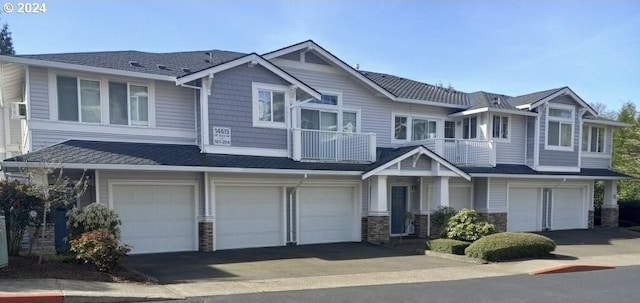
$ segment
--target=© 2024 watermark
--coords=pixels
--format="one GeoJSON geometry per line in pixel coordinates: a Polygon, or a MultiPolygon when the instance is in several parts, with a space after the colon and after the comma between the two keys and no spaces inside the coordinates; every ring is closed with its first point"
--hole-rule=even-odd
{"type": "Polygon", "coordinates": [[[7,2],[2,5],[2,12],[6,14],[45,14],[47,11],[47,7],[45,2],[17,2],[13,3],[7,2]]]}

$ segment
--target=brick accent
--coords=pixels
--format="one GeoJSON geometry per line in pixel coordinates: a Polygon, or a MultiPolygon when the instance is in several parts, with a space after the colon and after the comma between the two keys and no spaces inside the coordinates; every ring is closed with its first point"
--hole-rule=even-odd
{"type": "MultiPolygon", "coordinates": [[[[42,256],[56,253],[55,247],[55,243],[54,224],[47,224],[45,229],[44,242],[42,236],[42,229],[38,230],[36,237],[33,240],[31,253],[34,255],[38,255],[42,256]]],[[[32,226],[28,226],[25,230],[23,235],[23,239],[21,244],[23,253],[29,253],[30,240],[34,235],[36,227],[32,226]]]]}
{"type": "Polygon", "coordinates": [[[588,229],[593,229],[594,227],[594,210],[589,210],[588,213],[588,229]]]}
{"type": "Polygon", "coordinates": [[[198,235],[199,251],[207,252],[211,252],[213,249],[213,222],[198,222],[198,235]]]}
{"type": "Polygon", "coordinates": [[[507,213],[478,213],[479,217],[489,222],[490,223],[494,224],[495,227],[497,231],[503,232],[507,231],[507,213]]]}
{"type": "Polygon", "coordinates": [[[415,235],[422,238],[427,237],[428,233],[428,227],[429,215],[427,214],[418,214],[414,216],[414,221],[413,219],[415,230],[415,235]]]}
{"type": "Polygon", "coordinates": [[[361,220],[361,241],[363,242],[367,242],[368,238],[368,217],[362,217],[361,220]]]}
{"type": "Polygon", "coordinates": [[[612,207],[608,205],[607,206],[603,205],[601,213],[601,226],[604,227],[618,227],[619,219],[619,212],[618,207],[619,206],[615,205],[612,207]]]}
{"type": "Polygon", "coordinates": [[[367,219],[367,242],[375,244],[388,243],[390,239],[389,220],[389,216],[369,216],[367,219]]]}

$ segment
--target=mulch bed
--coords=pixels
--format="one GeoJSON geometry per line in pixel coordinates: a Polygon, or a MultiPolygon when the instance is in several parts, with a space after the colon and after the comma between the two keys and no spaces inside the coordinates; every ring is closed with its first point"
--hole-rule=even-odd
{"type": "Polygon", "coordinates": [[[20,256],[9,256],[9,266],[0,269],[0,279],[64,279],[94,281],[113,282],[131,282],[154,283],[146,277],[130,271],[122,267],[116,268],[109,272],[99,272],[93,266],[86,264],[70,263],[48,262],[39,263],[38,257],[20,256]]]}

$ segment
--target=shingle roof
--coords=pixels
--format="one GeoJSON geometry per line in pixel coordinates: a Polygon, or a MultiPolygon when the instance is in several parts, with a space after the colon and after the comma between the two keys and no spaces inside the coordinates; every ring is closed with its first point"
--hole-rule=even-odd
{"type": "Polygon", "coordinates": [[[479,92],[469,93],[469,99],[472,106],[468,109],[484,108],[485,107],[500,109],[513,110],[518,110],[508,102],[513,98],[509,96],[501,94],[492,93],[483,91],[477,91],[479,92]]]}
{"type": "Polygon", "coordinates": [[[557,176],[575,176],[598,177],[630,178],[627,175],[613,171],[609,169],[581,168],[581,172],[547,172],[537,171],[525,165],[505,164],[498,164],[494,167],[461,167],[462,170],[473,176],[475,174],[500,174],[523,175],[557,176]]]}
{"type": "Polygon", "coordinates": [[[199,51],[164,53],[155,53],[135,51],[119,51],[72,53],[47,54],[27,55],[19,55],[15,57],[30,59],[40,60],[105,68],[127,71],[178,77],[191,72],[183,72],[182,68],[188,68],[192,72],[198,71],[230,61],[248,54],[235,52],[218,50],[212,50],[210,51],[199,51]],[[140,66],[132,66],[129,61],[136,61],[140,66]],[[166,69],[159,68],[158,65],[164,65],[166,69]],[[211,58],[208,62],[204,60],[211,58]],[[206,54],[207,52],[211,54],[210,56],[206,54]]]}
{"type": "Polygon", "coordinates": [[[543,91],[536,92],[515,97],[511,98],[508,102],[514,106],[518,106],[527,104],[531,104],[543,99],[565,88],[564,86],[560,88],[556,88],[543,91]]]}
{"type": "Polygon", "coordinates": [[[397,97],[411,99],[429,101],[464,106],[469,106],[469,102],[466,93],[412,80],[386,74],[368,71],[360,71],[360,73],[377,84],[397,97]]]}

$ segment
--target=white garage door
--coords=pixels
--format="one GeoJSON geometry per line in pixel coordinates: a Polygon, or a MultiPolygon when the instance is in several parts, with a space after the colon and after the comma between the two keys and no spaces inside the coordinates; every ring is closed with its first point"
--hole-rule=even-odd
{"type": "Polygon", "coordinates": [[[131,254],[197,250],[196,243],[195,196],[193,185],[114,185],[112,187],[112,199],[113,207],[118,214],[122,222],[121,231],[123,242],[132,245],[131,254]]]}
{"type": "Polygon", "coordinates": [[[539,215],[542,212],[540,207],[541,203],[540,192],[539,188],[513,187],[509,189],[509,193],[507,221],[507,231],[537,231],[541,228],[538,227],[538,222],[541,222],[539,215]]]}
{"type": "Polygon", "coordinates": [[[354,214],[355,210],[354,193],[354,189],[350,187],[333,187],[329,188],[319,187],[304,187],[299,190],[299,244],[342,242],[357,241],[355,228],[356,220],[354,214]]]}
{"type": "Polygon", "coordinates": [[[281,187],[256,186],[216,186],[215,191],[216,198],[215,202],[216,206],[215,213],[216,222],[215,231],[216,235],[215,244],[215,249],[227,249],[257,247],[278,246],[284,244],[283,219],[283,195],[281,187]]]}
{"type": "Polygon", "coordinates": [[[587,211],[582,188],[557,188],[553,190],[552,215],[552,229],[554,230],[587,228],[587,224],[586,220],[587,216],[587,211]]]}
{"type": "Polygon", "coordinates": [[[450,197],[449,206],[455,208],[456,210],[460,210],[464,208],[471,209],[471,186],[451,186],[449,191],[450,197]]]}

